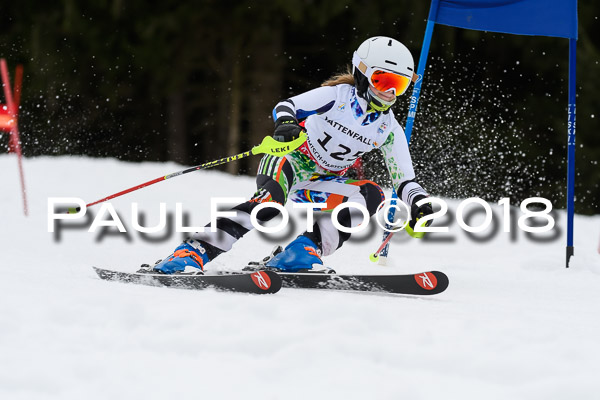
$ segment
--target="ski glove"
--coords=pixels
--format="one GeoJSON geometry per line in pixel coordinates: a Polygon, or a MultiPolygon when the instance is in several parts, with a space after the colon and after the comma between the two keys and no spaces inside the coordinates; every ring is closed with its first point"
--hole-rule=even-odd
{"type": "Polygon", "coordinates": [[[289,142],[299,137],[300,133],[304,130],[298,123],[295,119],[283,117],[276,120],[275,124],[275,128],[273,136],[275,140],[282,142],[289,142]]]}
{"type": "MultiPolygon", "coordinates": [[[[423,195],[418,195],[420,196],[416,196],[411,207],[411,222],[410,220],[409,225],[413,230],[416,223],[421,218],[427,215],[433,214],[432,203],[425,203],[420,206],[418,206],[415,204],[421,200],[427,197],[423,195]]],[[[424,226],[430,226],[433,220],[428,220],[424,226]]]]}

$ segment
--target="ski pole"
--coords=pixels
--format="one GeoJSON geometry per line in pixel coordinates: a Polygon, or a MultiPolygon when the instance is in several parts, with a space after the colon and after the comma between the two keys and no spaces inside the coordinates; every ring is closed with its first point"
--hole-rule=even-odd
{"type": "MultiPolygon", "coordinates": [[[[385,239],[381,244],[377,251],[369,256],[370,261],[377,262],[380,255],[388,244],[392,237],[396,231],[388,231],[387,237],[385,239]]],[[[416,232],[411,228],[409,224],[404,225],[404,229],[410,237],[417,238],[417,239],[422,238],[425,234],[425,232],[416,232]]],[[[430,221],[426,221],[420,226],[423,227],[429,226],[430,221]]],[[[417,224],[420,218],[416,220],[417,224]]]]}
{"type": "MultiPolygon", "coordinates": [[[[302,132],[298,138],[289,142],[280,142],[269,136],[265,137],[259,145],[253,147],[251,150],[235,155],[204,163],[193,167],[151,180],[103,198],[92,203],[86,204],[86,208],[106,201],[140,189],[168,179],[169,179],[199,170],[206,169],[221,165],[248,157],[252,155],[263,154],[267,154],[277,156],[282,156],[287,154],[301,146],[306,140],[306,133],[302,132]]],[[[68,213],[72,214],[80,211],[80,207],[69,208],[68,213]]]]}
{"type": "Polygon", "coordinates": [[[371,262],[377,262],[380,254],[384,248],[388,243],[394,234],[396,232],[389,232],[387,236],[375,253],[372,253],[369,258],[371,262]]]}

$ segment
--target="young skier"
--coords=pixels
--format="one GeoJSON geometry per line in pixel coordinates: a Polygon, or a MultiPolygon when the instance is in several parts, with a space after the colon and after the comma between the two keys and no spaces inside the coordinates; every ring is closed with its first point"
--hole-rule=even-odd
{"type": "MultiPolygon", "coordinates": [[[[366,180],[352,180],[344,177],[344,172],[363,154],[377,148],[382,151],[395,189],[399,198],[411,207],[411,227],[418,218],[433,213],[430,203],[418,207],[414,204],[428,195],[414,179],[415,175],[404,132],[390,108],[415,78],[413,58],[408,49],[397,40],[387,37],[373,37],[363,42],[353,54],[353,72],[334,76],[318,88],[282,101],[275,106],[273,113],[275,124],[274,139],[285,142],[298,138],[303,130],[308,138],[300,148],[282,157],[267,155],[261,160],[256,180],[258,189],[251,199],[233,208],[237,216],[216,219],[216,232],[211,232],[211,224],[205,226],[205,232],[193,234],[169,256],[154,266],[153,270],[167,274],[186,272],[202,272],[208,263],[220,254],[230,250],[235,242],[253,228],[250,216],[253,209],[263,202],[276,202],[283,205],[290,199],[295,202],[323,203],[325,212],[348,200],[365,206],[372,217],[385,196],[377,183],[366,180]]],[[[321,257],[333,254],[351,235],[335,228],[330,218],[321,218],[314,225],[312,232],[306,232],[295,239],[283,251],[267,262],[266,267],[294,273],[302,270],[325,271],[321,257]]],[[[362,220],[362,215],[354,217],[348,208],[338,214],[338,222],[345,227],[356,227],[362,220]]],[[[260,210],[257,214],[258,221],[264,223],[280,213],[271,207],[260,210]]]]}

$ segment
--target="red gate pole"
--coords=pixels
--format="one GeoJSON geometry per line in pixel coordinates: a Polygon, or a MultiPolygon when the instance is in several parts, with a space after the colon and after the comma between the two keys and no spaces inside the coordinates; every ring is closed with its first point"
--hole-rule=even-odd
{"type": "MultiPolygon", "coordinates": [[[[6,101],[6,103],[10,116],[14,119],[14,123],[12,124],[10,136],[10,149],[16,152],[21,185],[24,211],[26,217],[28,214],[28,207],[23,169],[22,164],[22,157],[19,134],[18,127],[18,104],[13,99],[13,95],[10,88],[10,80],[7,65],[5,59],[0,59],[0,69],[6,101]]],[[[15,99],[20,102],[20,97],[22,78],[22,68],[17,67],[15,86],[15,99]]]]}

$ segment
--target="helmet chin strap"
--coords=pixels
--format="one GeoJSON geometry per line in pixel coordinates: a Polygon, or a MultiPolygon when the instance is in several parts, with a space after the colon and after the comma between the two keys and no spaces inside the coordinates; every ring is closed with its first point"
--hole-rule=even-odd
{"type": "Polygon", "coordinates": [[[372,91],[370,86],[367,91],[367,96],[369,100],[369,105],[374,111],[381,112],[387,112],[391,106],[395,103],[397,98],[395,96],[392,101],[387,101],[379,97],[372,91]]]}

